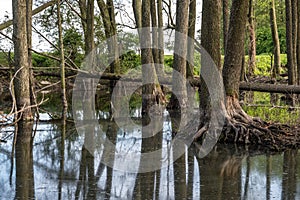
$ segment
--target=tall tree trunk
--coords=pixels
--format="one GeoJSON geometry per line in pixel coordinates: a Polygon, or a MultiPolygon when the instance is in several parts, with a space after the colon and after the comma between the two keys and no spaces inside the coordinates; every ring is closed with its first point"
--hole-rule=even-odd
{"type": "MultiPolygon", "coordinates": [[[[27,23],[27,0],[18,0],[12,1],[13,11],[13,31],[14,51],[14,55],[16,78],[15,76],[14,83],[17,105],[17,110],[21,110],[31,105],[30,94],[30,71],[28,63],[29,63],[28,59],[28,54],[27,23]]],[[[24,120],[32,120],[33,118],[32,113],[30,108],[26,108],[22,114],[21,119],[24,120]]]]}
{"type": "Polygon", "coordinates": [[[133,0],[132,3],[133,10],[136,24],[136,26],[138,29],[142,27],[142,1],[140,0],[133,0]]]}
{"type": "Polygon", "coordinates": [[[32,45],[32,16],[33,12],[32,10],[33,2],[32,0],[28,0],[27,3],[27,13],[26,11],[27,19],[27,25],[26,23],[27,29],[27,33],[28,51],[28,66],[30,70],[30,91],[31,103],[32,105],[37,104],[35,92],[35,83],[32,66],[32,51],[31,53],[32,45]]]}
{"type": "Polygon", "coordinates": [[[233,98],[237,99],[239,92],[239,87],[241,68],[243,58],[245,35],[247,13],[249,5],[249,1],[243,1],[241,2],[237,0],[233,0],[232,5],[228,35],[227,45],[226,52],[224,60],[224,67],[223,72],[224,84],[227,96],[233,98]]]}
{"type": "Polygon", "coordinates": [[[175,38],[174,52],[173,70],[172,81],[173,79],[172,86],[172,90],[177,92],[181,96],[176,97],[173,91],[172,95],[169,103],[168,108],[176,110],[188,107],[187,106],[187,95],[186,84],[182,78],[186,78],[186,62],[187,50],[188,20],[189,18],[188,13],[190,0],[177,0],[176,15],[176,24],[175,31],[176,29],[175,38]]]}
{"type": "Polygon", "coordinates": [[[248,17],[249,27],[248,25],[249,33],[249,65],[248,63],[249,74],[250,76],[254,74],[255,69],[256,65],[256,37],[255,32],[254,15],[254,0],[249,0],[249,6],[248,17]]]}
{"type": "Polygon", "coordinates": [[[275,1],[273,0],[271,0],[270,5],[270,23],[271,27],[272,35],[274,50],[274,63],[272,71],[272,77],[276,79],[280,72],[280,45],[278,33],[277,23],[276,14],[275,1]]]}
{"type": "Polygon", "coordinates": [[[61,92],[63,109],[62,112],[62,117],[64,120],[67,116],[67,111],[68,107],[66,94],[66,90],[65,71],[65,62],[64,53],[63,34],[62,23],[61,8],[60,4],[61,4],[60,0],[57,0],[57,14],[58,22],[57,27],[58,25],[59,38],[59,42],[60,60],[60,64],[61,82],[61,92]]]}
{"type": "MultiPolygon", "coordinates": [[[[157,30],[158,26],[157,19],[156,2],[156,0],[151,0],[151,6],[150,10],[151,12],[152,34],[152,48],[153,60],[155,64],[159,62],[158,59],[158,34],[157,30]]],[[[157,73],[158,71],[157,66],[155,66],[157,73]]]]}
{"type": "Polygon", "coordinates": [[[190,1],[189,10],[189,21],[188,38],[189,36],[188,43],[187,56],[188,60],[187,65],[187,74],[187,78],[193,78],[194,74],[194,49],[195,51],[194,44],[195,33],[196,23],[196,0],[192,0],[190,1]]]}
{"type": "MultiPolygon", "coordinates": [[[[287,52],[287,56],[288,76],[288,84],[290,85],[294,85],[295,83],[295,62],[294,57],[295,59],[294,52],[294,42],[293,37],[294,39],[293,33],[294,35],[293,26],[293,16],[292,1],[295,1],[293,0],[287,0],[285,1],[286,7],[286,40],[287,44],[286,44],[287,52]]],[[[289,104],[293,106],[295,104],[293,96],[295,95],[288,95],[289,103],[289,104]]]]}
{"type": "MultiPolygon", "coordinates": [[[[221,23],[220,25],[221,17],[221,0],[213,0],[209,1],[203,1],[202,19],[201,36],[201,45],[207,52],[218,68],[219,71],[221,71],[221,54],[220,49],[221,41],[220,43],[221,31],[221,23]]],[[[209,74],[209,70],[215,66],[210,66],[210,59],[206,55],[202,55],[201,58],[201,84],[199,93],[200,99],[200,117],[201,127],[205,124],[210,121],[211,115],[211,97],[209,93],[209,88],[207,88],[209,84],[204,81],[206,76],[209,74]]]]}
{"type": "MultiPolygon", "coordinates": [[[[280,64],[281,66],[280,59],[280,43],[278,33],[277,23],[276,14],[275,1],[273,0],[271,0],[270,5],[270,13],[269,11],[270,19],[270,23],[272,35],[273,44],[274,48],[273,52],[274,56],[274,62],[271,73],[271,76],[274,80],[275,82],[277,79],[277,77],[280,73],[280,64]]],[[[275,94],[271,93],[271,103],[273,104],[277,104],[278,96],[279,95],[275,94]]]]}
{"type": "Polygon", "coordinates": [[[226,95],[225,105],[227,112],[229,118],[234,118],[238,117],[244,121],[252,121],[250,117],[244,112],[239,103],[239,87],[241,70],[244,54],[245,29],[246,27],[247,15],[249,7],[249,1],[245,1],[233,0],[232,5],[229,28],[228,37],[226,48],[226,52],[224,60],[223,79],[226,95]]]}
{"type": "Polygon", "coordinates": [[[105,35],[107,40],[108,50],[111,58],[110,62],[111,64],[111,68],[110,72],[113,73],[120,73],[120,67],[119,52],[119,48],[117,36],[117,29],[116,25],[114,9],[114,5],[113,0],[108,0],[105,4],[104,0],[97,0],[98,6],[100,10],[102,18],[102,21],[104,25],[105,31],[105,35]]]}
{"type": "Polygon", "coordinates": [[[223,43],[224,55],[225,53],[226,46],[228,31],[229,24],[230,10],[230,5],[229,1],[231,0],[223,0],[223,43]]]}
{"type": "Polygon", "coordinates": [[[143,114],[147,114],[152,106],[159,102],[156,101],[161,92],[159,87],[156,86],[158,82],[157,76],[154,64],[153,63],[153,57],[152,52],[150,27],[151,17],[150,10],[151,0],[143,0],[142,3],[142,28],[140,36],[141,54],[142,67],[143,85],[142,91],[143,95],[142,104],[142,112],[143,114]]]}
{"type": "Polygon", "coordinates": [[[158,36],[159,60],[159,64],[161,64],[161,69],[156,73],[164,73],[164,41],[163,24],[163,9],[162,0],[157,0],[157,4],[158,22],[158,36]]]}
{"type": "Polygon", "coordinates": [[[297,14],[298,18],[297,33],[297,47],[296,51],[297,57],[297,77],[298,85],[300,85],[300,1],[297,1],[297,14]]]}

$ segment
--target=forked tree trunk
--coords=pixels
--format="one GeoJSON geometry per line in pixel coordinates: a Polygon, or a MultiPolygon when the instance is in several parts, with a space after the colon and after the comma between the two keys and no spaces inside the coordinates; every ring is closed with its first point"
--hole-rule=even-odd
{"type": "Polygon", "coordinates": [[[17,109],[20,110],[25,109],[23,113],[19,114],[22,120],[32,120],[33,118],[32,113],[30,108],[25,108],[31,106],[30,93],[30,73],[28,57],[28,45],[27,30],[28,32],[27,25],[27,0],[18,0],[12,1],[13,11],[13,30],[14,52],[15,70],[16,76],[14,80],[15,93],[16,97],[17,105],[17,109]]]}

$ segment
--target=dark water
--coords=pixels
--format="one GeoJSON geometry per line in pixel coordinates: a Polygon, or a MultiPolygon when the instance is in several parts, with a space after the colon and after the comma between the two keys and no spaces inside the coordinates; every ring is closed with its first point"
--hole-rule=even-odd
{"type": "Polygon", "coordinates": [[[0,199],[126,199],[257,199],[300,199],[300,180],[298,164],[300,160],[300,155],[297,151],[291,150],[281,154],[271,155],[250,153],[244,148],[240,148],[230,145],[217,145],[209,155],[204,158],[197,157],[199,149],[195,144],[186,149],[186,153],[173,163],[171,144],[172,136],[171,119],[166,115],[163,122],[164,128],[157,138],[146,141],[141,139],[140,130],[136,128],[125,130],[119,130],[115,124],[110,120],[107,113],[100,113],[99,123],[106,137],[115,143],[118,152],[135,152],[137,162],[132,164],[132,159],[125,160],[116,156],[113,163],[114,166],[128,166],[131,172],[118,171],[103,164],[102,157],[105,147],[96,145],[93,153],[83,146],[86,140],[85,136],[77,133],[74,124],[70,123],[64,125],[60,122],[42,122],[37,125],[31,124],[25,124],[18,127],[18,136],[16,140],[16,149],[12,151],[13,138],[13,128],[2,130],[2,138],[6,138],[9,142],[0,144],[0,199]],[[139,156],[142,152],[151,150],[153,144],[166,147],[170,165],[159,170],[142,173],[136,173],[132,172],[140,166],[143,161],[139,156]],[[35,133],[31,129],[36,129],[35,133]]]}

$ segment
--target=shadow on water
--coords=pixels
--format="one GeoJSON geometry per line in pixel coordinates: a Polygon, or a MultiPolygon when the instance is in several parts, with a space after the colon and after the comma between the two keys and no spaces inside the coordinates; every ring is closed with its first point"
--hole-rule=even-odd
{"type": "Polygon", "coordinates": [[[174,119],[166,112],[162,120],[157,120],[155,126],[164,128],[155,135],[151,130],[141,130],[139,124],[146,123],[138,115],[134,118],[137,126],[130,127],[125,130],[119,128],[111,117],[111,113],[99,111],[99,124],[104,133],[91,130],[94,134],[77,134],[74,124],[63,122],[43,122],[36,126],[32,123],[19,125],[15,131],[17,137],[13,162],[11,162],[13,139],[13,135],[9,137],[7,144],[0,144],[0,199],[300,199],[300,178],[298,169],[299,155],[296,150],[290,150],[280,154],[271,155],[230,145],[219,144],[204,158],[199,158],[199,145],[193,144],[190,148],[186,147],[186,152],[173,163],[174,148],[171,146],[174,129],[174,119]],[[140,154],[163,148],[161,160],[166,160],[170,165],[164,166],[160,169],[143,173],[134,173],[147,161],[140,154]],[[109,140],[114,144],[116,152],[124,152],[133,155],[136,159],[124,159],[116,153],[111,154],[113,168],[104,164],[104,156],[112,151],[97,141],[109,140]],[[115,170],[119,166],[131,168],[130,172],[115,170]],[[93,146],[93,151],[90,150],[90,141],[94,141],[93,146]],[[141,134],[152,135],[147,138],[142,138],[141,134]],[[37,129],[34,138],[32,129],[37,129]],[[89,147],[85,146],[89,140],[89,147]]]}

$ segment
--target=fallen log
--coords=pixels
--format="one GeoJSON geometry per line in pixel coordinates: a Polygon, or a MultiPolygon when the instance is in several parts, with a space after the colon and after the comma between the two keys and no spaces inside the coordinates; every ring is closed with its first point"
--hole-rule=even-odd
{"type": "Polygon", "coordinates": [[[245,82],[241,82],[240,85],[240,90],[249,91],[267,92],[271,93],[275,93],[292,94],[300,94],[300,86],[296,85],[291,85],[275,84],[271,84],[255,83],[245,82]]]}
{"type": "MultiPolygon", "coordinates": [[[[262,83],[242,82],[240,84],[240,90],[245,91],[250,91],[265,92],[272,93],[293,94],[300,94],[300,86],[298,85],[273,84],[262,83]]],[[[121,79],[122,75],[107,73],[102,74],[83,72],[79,72],[83,74],[82,75],[82,76],[86,76],[86,78],[100,78],[104,80],[114,80],[116,81],[121,79]]],[[[36,77],[37,76],[41,76],[60,77],[60,73],[52,72],[39,71],[34,73],[36,77]]],[[[199,77],[195,77],[194,79],[190,80],[191,85],[195,87],[199,87],[200,86],[200,82],[199,77]]],[[[162,77],[164,78],[160,78],[160,83],[165,84],[171,85],[171,77],[162,77]]],[[[138,82],[142,80],[133,77],[129,77],[125,79],[125,80],[133,82],[138,82]]],[[[73,71],[67,72],[66,75],[68,77],[77,75],[79,73],[75,70],[73,71]]]]}

